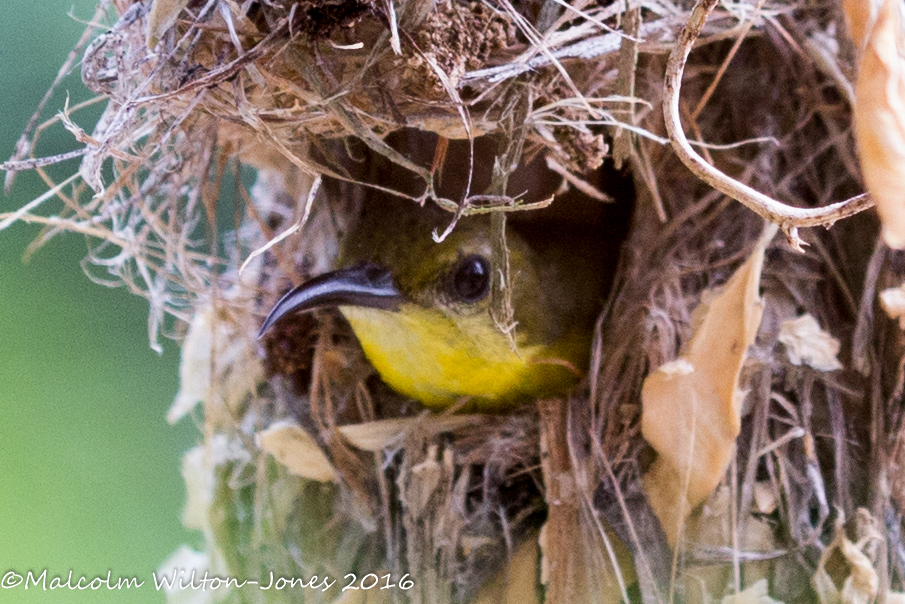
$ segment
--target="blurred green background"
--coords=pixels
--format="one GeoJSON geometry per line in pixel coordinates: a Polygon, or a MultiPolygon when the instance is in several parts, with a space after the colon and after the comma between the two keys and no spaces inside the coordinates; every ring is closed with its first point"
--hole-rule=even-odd
{"type": "MultiPolygon", "coordinates": [[[[65,235],[52,240],[25,264],[21,256],[38,229],[20,225],[0,233],[0,573],[48,570],[48,575],[84,576],[137,577],[146,582],[142,589],[123,591],[93,591],[0,589],[0,602],[163,602],[165,598],[152,587],[151,572],[183,542],[196,543],[198,538],[180,527],[184,491],[180,474],[180,455],[197,440],[197,429],[187,420],[172,428],[163,419],[177,389],[178,347],[169,341],[161,357],[148,348],[146,302],[122,289],[108,289],[90,282],[78,266],[87,249],[80,235],[65,235]]],[[[3,0],[0,22],[0,161],[9,157],[20,133],[84,28],[83,23],[93,15],[94,0],[3,0]]],[[[0,195],[0,213],[15,209],[46,190],[32,174],[20,174],[10,196],[0,195]]],[[[54,96],[44,117],[61,109],[68,90],[74,103],[90,95],[82,87],[76,70],[54,96]]],[[[60,128],[43,138],[37,154],[48,155],[77,147],[71,136],[60,128]]],[[[89,131],[101,108],[80,115],[78,122],[89,131]]],[[[77,160],[54,172],[57,176],[77,170],[77,160]]]]}

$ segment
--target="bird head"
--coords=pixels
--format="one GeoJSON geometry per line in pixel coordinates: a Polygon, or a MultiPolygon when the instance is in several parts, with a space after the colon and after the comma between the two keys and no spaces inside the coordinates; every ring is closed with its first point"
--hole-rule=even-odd
{"type": "MultiPolygon", "coordinates": [[[[547,168],[543,154],[527,153],[508,179],[507,193],[529,205],[556,196],[549,207],[510,214],[505,225],[509,281],[501,289],[513,311],[512,323],[501,326],[499,288],[492,286],[501,269],[492,262],[491,216],[464,216],[440,244],[430,234],[445,230],[453,216],[435,206],[418,207],[409,200],[425,194],[423,178],[379,153],[368,153],[366,145],[358,145],[346,164],[357,182],[379,185],[371,188],[325,179],[324,185],[350,209],[357,206],[351,231],[342,234],[335,271],[318,276],[291,290],[276,304],[262,326],[262,335],[277,321],[292,319],[288,315],[328,307],[337,308],[350,324],[368,360],[392,389],[438,409],[469,400],[469,410],[500,411],[534,398],[561,395],[587,371],[595,325],[615,271],[619,249],[627,231],[634,199],[633,178],[607,163],[584,176],[588,184],[613,197],[616,203],[602,203],[574,187],[564,187],[563,177],[547,168]],[[406,199],[385,194],[387,187],[410,198],[406,199]]],[[[492,136],[460,141],[444,139],[443,152],[437,136],[404,129],[388,136],[387,143],[418,164],[438,167],[434,192],[445,199],[465,199],[470,191],[491,191],[502,141],[492,136]]]]}
{"type": "Polygon", "coordinates": [[[488,217],[464,217],[446,239],[437,244],[430,234],[445,216],[424,215],[413,208],[391,210],[383,206],[365,214],[357,227],[345,238],[337,270],[314,278],[289,291],[273,308],[261,327],[261,334],[289,314],[336,306],[351,325],[369,361],[392,388],[433,407],[444,407],[469,398],[482,410],[499,410],[532,396],[550,395],[574,383],[584,367],[601,279],[569,271],[583,264],[579,259],[562,266],[563,257],[552,258],[515,231],[507,235],[511,283],[503,285],[511,290],[516,326],[499,325],[491,312],[492,270],[490,221],[488,217]],[[575,297],[588,297],[569,284],[575,280],[592,289],[592,303],[576,304],[575,297]]]}

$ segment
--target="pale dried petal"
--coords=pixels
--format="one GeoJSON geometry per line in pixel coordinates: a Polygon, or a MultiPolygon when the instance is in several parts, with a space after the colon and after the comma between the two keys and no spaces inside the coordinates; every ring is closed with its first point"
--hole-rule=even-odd
{"type": "Polygon", "coordinates": [[[206,462],[206,454],[203,446],[196,446],[184,454],[182,461],[182,474],[186,487],[186,501],[183,511],[183,523],[188,529],[201,530],[207,525],[209,507],[213,497],[214,483],[214,477],[210,467],[206,462]]]}
{"type": "Polygon", "coordinates": [[[840,349],[839,341],[821,329],[816,319],[811,314],[806,314],[796,319],[784,321],[781,326],[778,337],[779,341],[785,345],[790,362],[795,365],[806,365],[821,371],[831,371],[844,368],[837,357],[840,349]]]}
{"type": "Polygon", "coordinates": [[[330,482],[336,480],[336,471],[328,458],[313,437],[299,425],[291,421],[281,421],[273,424],[265,430],[257,433],[255,437],[257,445],[264,451],[271,454],[279,463],[287,468],[292,474],[307,479],[322,482],[330,482]]]}
{"type": "MultiPolygon", "coordinates": [[[[431,445],[424,460],[412,467],[405,501],[412,517],[418,518],[429,509],[431,498],[440,485],[445,472],[451,475],[453,471],[451,456],[444,468],[436,459],[438,451],[437,445],[431,445]]],[[[444,451],[449,455],[452,451],[444,451]]]]}

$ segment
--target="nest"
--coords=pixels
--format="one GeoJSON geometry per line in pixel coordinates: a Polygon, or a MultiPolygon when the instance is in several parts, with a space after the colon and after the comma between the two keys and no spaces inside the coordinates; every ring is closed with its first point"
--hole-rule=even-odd
{"type": "MultiPolygon", "coordinates": [[[[227,591],[232,601],[338,601],[345,573],[394,583],[393,589],[369,591],[367,601],[458,602],[711,601],[741,591],[782,601],[869,601],[905,590],[901,461],[902,331],[876,304],[877,293],[901,284],[905,263],[879,241],[876,219],[863,213],[822,231],[778,219],[788,238],[773,240],[763,255],[763,321],[741,371],[741,423],[727,472],[671,539],[645,494],[644,478],[655,455],[641,433],[641,391],[647,376],[679,356],[696,333],[695,308],[759,249],[764,219],[690,173],[667,141],[672,124],[664,122],[664,73],[676,75],[669,57],[694,9],[691,2],[420,1],[234,0],[102,0],[93,21],[113,23],[84,49],[82,79],[108,106],[91,135],[79,127],[75,107],[61,119],[84,145],[79,173],[2,220],[44,223],[42,241],[64,230],[85,234],[91,249],[84,266],[95,279],[123,283],[149,300],[151,343],[162,333],[183,340],[182,388],[169,418],[174,422],[202,403],[204,444],[186,455],[187,525],[204,533],[203,564],[219,575],[245,578],[329,576],[341,582],[331,590],[227,591]],[[331,268],[342,237],[375,195],[409,199],[412,213],[429,203],[448,211],[449,230],[464,216],[486,212],[514,221],[547,211],[546,195],[521,196],[508,183],[519,168],[583,199],[603,228],[624,239],[608,302],[596,325],[590,376],[563,401],[539,401],[500,415],[430,413],[381,384],[340,316],[323,312],[284,326],[260,345],[255,336],[265,312],[287,287],[331,268]],[[798,339],[839,345],[824,364],[798,351],[787,324],[807,315],[820,327],[798,339]]],[[[684,66],[677,111],[703,157],[727,177],[801,208],[822,207],[862,192],[850,126],[855,53],[839,7],[832,3],[744,1],[712,9],[684,66]]],[[[7,170],[33,169],[62,158],[33,159],[37,136],[29,129],[7,170]]],[[[169,565],[188,564],[183,551],[169,565]]]]}

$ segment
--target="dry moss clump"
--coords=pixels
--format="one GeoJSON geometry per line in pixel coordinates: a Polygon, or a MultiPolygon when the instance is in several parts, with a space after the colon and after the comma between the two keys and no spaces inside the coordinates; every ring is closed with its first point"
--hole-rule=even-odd
{"type": "Polygon", "coordinates": [[[516,31],[511,18],[504,13],[500,13],[479,2],[464,3],[442,3],[438,5],[438,10],[429,14],[423,26],[417,31],[414,44],[418,51],[411,55],[408,66],[416,73],[406,76],[413,84],[412,94],[426,99],[447,100],[447,85],[455,89],[467,72],[479,69],[485,65],[492,54],[512,46],[516,40],[516,31]]]}
{"type": "MultiPolygon", "coordinates": [[[[776,218],[786,235],[759,246],[765,220],[687,170],[669,142],[671,100],[696,153],[726,177],[797,207],[815,209],[863,191],[850,131],[855,49],[837,3],[749,1],[713,6],[696,35],[680,33],[696,9],[691,2],[426,1],[101,1],[93,22],[109,23],[84,52],[82,78],[108,105],[91,134],[79,130],[76,110],[64,112],[64,121],[85,145],[79,174],[60,186],[56,208],[43,199],[0,218],[44,223],[47,237],[66,230],[85,234],[92,250],[85,264],[96,277],[121,281],[151,301],[151,341],[162,330],[183,339],[182,389],[169,418],[174,422],[203,403],[203,444],[185,457],[189,495],[185,523],[207,537],[203,561],[217,574],[242,577],[389,576],[397,588],[341,595],[338,587],[326,591],[228,592],[232,601],[392,602],[710,602],[741,592],[762,601],[871,602],[905,592],[905,547],[902,540],[902,330],[877,303],[878,293],[901,285],[904,259],[878,242],[876,218],[865,213],[820,230],[803,226],[833,221],[864,206],[864,200],[810,223],[776,218]],[[281,328],[261,344],[254,338],[265,312],[286,288],[331,267],[340,242],[364,206],[382,195],[409,199],[412,213],[429,203],[449,211],[450,229],[464,215],[493,212],[499,237],[511,220],[588,222],[618,240],[622,253],[609,300],[595,332],[590,376],[562,401],[538,401],[501,416],[428,412],[382,385],[338,314],[321,313],[281,328]],[[705,501],[689,503],[677,531],[651,506],[649,473],[662,457],[642,436],[642,390],[647,378],[665,365],[675,370],[699,331],[701,310],[758,249],[764,256],[758,282],[763,315],[751,347],[742,346],[724,420],[732,445],[705,501]],[[668,53],[696,42],[687,62],[668,53]],[[628,233],[619,227],[634,207],[628,233]]],[[[6,169],[40,168],[30,131],[6,169]]]]}

